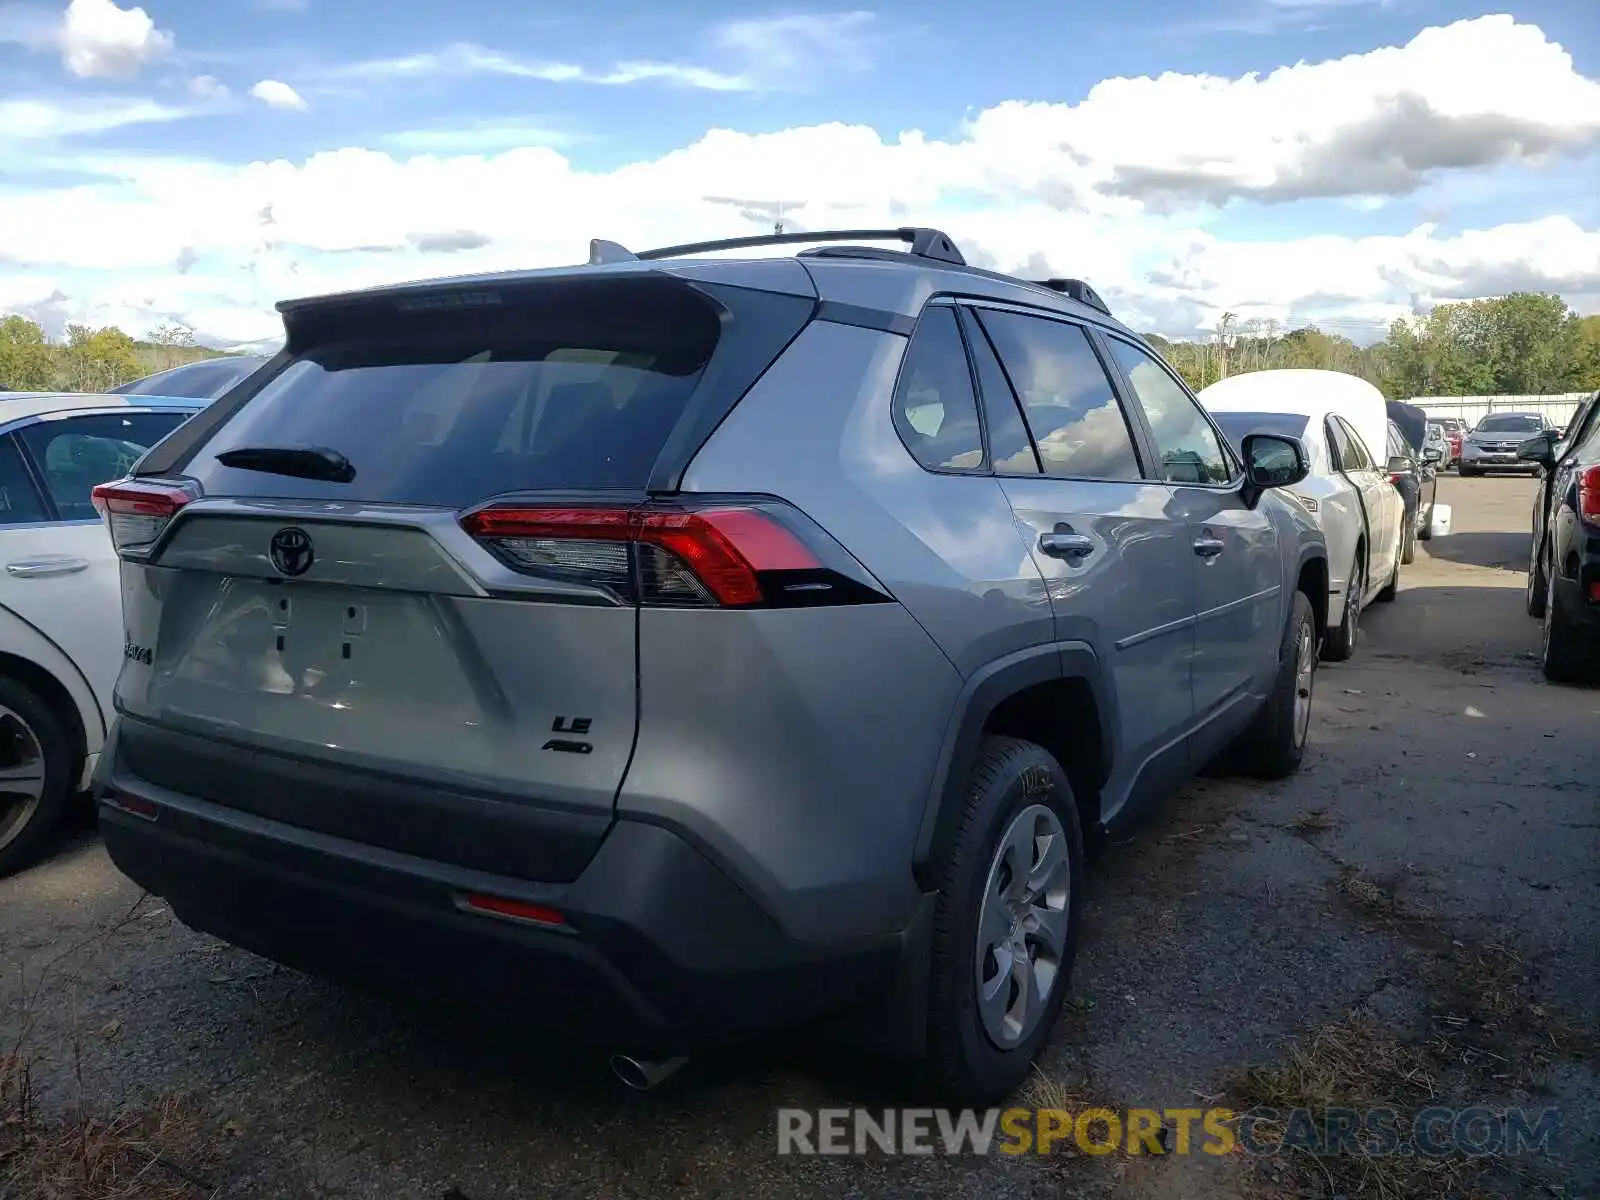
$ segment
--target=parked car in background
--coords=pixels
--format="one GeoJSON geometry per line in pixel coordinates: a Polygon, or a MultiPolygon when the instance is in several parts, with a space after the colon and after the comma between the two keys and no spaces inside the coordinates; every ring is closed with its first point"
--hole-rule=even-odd
{"type": "Polygon", "coordinates": [[[1450,449],[1449,462],[1453,464],[1458,463],[1461,456],[1463,441],[1468,429],[1468,423],[1460,417],[1449,416],[1429,419],[1442,427],[1450,449]]]}
{"type": "Polygon", "coordinates": [[[1317,521],[1325,536],[1331,565],[1329,620],[1322,656],[1334,661],[1348,660],[1355,650],[1361,613],[1371,601],[1395,599],[1407,533],[1405,504],[1384,466],[1374,458],[1355,422],[1377,431],[1377,453],[1384,453],[1391,425],[1382,395],[1364,380],[1338,372],[1294,369],[1254,372],[1230,377],[1201,390],[1198,398],[1236,445],[1253,432],[1300,438],[1311,460],[1308,477],[1289,491],[1317,521]]]}
{"type": "Polygon", "coordinates": [[[1437,466],[1443,451],[1436,445],[1420,451],[1413,447],[1399,423],[1391,422],[1386,445],[1386,472],[1403,499],[1405,512],[1405,531],[1402,543],[1401,562],[1408,565],[1414,561],[1416,541],[1431,538],[1437,497],[1437,466]]]}
{"type": "Polygon", "coordinates": [[[92,487],[127,473],[141,456],[202,406],[193,400],[72,394],[0,393],[0,682],[0,876],[12,872],[40,850],[74,794],[85,786],[112,717],[112,689],[124,657],[118,562],[104,524],[91,499],[92,487]]]}
{"type": "Polygon", "coordinates": [[[1176,375],[1080,281],[1029,282],[970,267],[944,233],[908,229],[872,235],[911,243],[909,253],[859,245],[862,233],[770,236],[636,254],[595,242],[591,265],[405,285],[280,304],[293,353],[99,494],[123,560],[129,650],[117,688],[119,720],[97,775],[102,833],[114,863],[191,925],[288,964],[602,1041],[625,1083],[650,1087],[689,1052],[799,1020],[848,1012],[862,1038],[913,1061],[959,1105],[992,1103],[1023,1083],[1060,1010],[1079,933],[1082,831],[1122,819],[1230,746],[1239,768],[1275,778],[1296,770],[1305,746],[1327,573],[1325,539],[1283,488],[1302,482],[1305,451],[1291,439],[1258,436],[1233,451],[1176,375]],[[795,257],[714,259],[696,253],[824,242],[795,257]]]}
{"type": "Polygon", "coordinates": [[[1459,451],[1459,435],[1452,435],[1442,422],[1431,420],[1427,423],[1424,443],[1420,448],[1425,450],[1429,448],[1437,449],[1440,453],[1437,470],[1444,471],[1453,466],[1459,451]]]}
{"type": "Polygon", "coordinates": [[[1542,431],[1523,443],[1518,452],[1523,461],[1535,464],[1543,477],[1532,511],[1532,531],[1526,607],[1529,615],[1543,618],[1542,671],[1554,682],[1600,682],[1600,392],[1583,403],[1566,427],[1567,436],[1558,439],[1553,431],[1542,431]]]}
{"type": "Polygon", "coordinates": [[[1554,430],[1553,424],[1538,412],[1502,412],[1485,415],[1465,437],[1458,471],[1465,478],[1495,472],[1537,473],[1540,468],[1519,457],[1518,451],[1523,442],[1536,435],[1554,430]]]}
{"type": "Polygon", "coordinates": [[[267,356],[238,356],[228,355],[184,364],[111,389],[111,394],[145,396],[184,397],[202,399],[218,398],[270,360],[267,356]]]}

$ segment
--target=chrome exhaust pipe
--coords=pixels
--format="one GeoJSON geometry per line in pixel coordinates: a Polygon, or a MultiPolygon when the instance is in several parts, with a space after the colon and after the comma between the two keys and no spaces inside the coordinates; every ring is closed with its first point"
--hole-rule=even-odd
{"type": "Polygon", "coordinates": [[[617,1054],[610,1059],[610,1066],[613,1073],[623,1084],[635,1090],[646,1091],[653,1089],[675,1073],[687,1062],[687,1055],[662,1060],[640,1059],[626,1054],[617,1054]]]}

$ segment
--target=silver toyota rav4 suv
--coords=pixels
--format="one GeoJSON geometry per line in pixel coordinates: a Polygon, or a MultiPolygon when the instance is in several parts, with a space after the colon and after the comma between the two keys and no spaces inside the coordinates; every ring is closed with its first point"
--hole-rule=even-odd
{"type": "Polygon", "coordinates": [[[1079,935],[1084,839],[1223,756],[1244,774],[1286,776],[1303,757],[1328,575],[1324,543],[1304,511],[1273,493],[1307,471],[1299,442],[1262,434],[1235,453],[1171,370],[1079,280],[1027,281],[973,268],[938,230],[905,229],[747,238],[639,253],[598,241],[586,266],[410,284],[283,303],[284,351],[95,495],[122,560],[126,640],[115,727],[95,774],[106,844],[117,866],[195,927],[299,969],[487,1012],[602,1044],[637,1087],[696,1050],[812,1018],[917,1065],[929,1092],[990,1104],[1017,1087],[1057,1019],[1079,935]],[[817,247],[791,257],[718,257],[708,252],[803,240],[817,247]]]}

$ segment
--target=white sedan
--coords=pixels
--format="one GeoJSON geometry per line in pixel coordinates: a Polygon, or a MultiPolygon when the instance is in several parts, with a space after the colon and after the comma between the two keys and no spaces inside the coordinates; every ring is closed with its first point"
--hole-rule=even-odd
{"type": "Polygon", "coordinates": [[[137,459],[206,403],[200,400],[134,396],[0,392],[0,683],[0,876],[12,872],[39,851],[75,793],[85,787],[110,723],[113,687],[121,665],[124,646],[119,567],[104,524],[90,497],[94,486],[125,474],[137,459]]]}
{"type": "Polygon", "coordinates": [[[1350,659],[1356,646],[1360,614],[1372,600],[1393,600],[1398,592],[1405,530],[1405,502],[1370,445],[1384,453],[1389,421],[1382,393],[1361,379],[1338,372],[1311,370],[1274,370],[1233,376],[1206,387],[1197,396],[1235,445],[1252,431],[1293,436],[1303,441],[1310,461],[1310,476],[1288,491],[1317,518],[1327,543],[1330,567],[1328,625],[1322,655],[1335,662],[1350,659]]]}

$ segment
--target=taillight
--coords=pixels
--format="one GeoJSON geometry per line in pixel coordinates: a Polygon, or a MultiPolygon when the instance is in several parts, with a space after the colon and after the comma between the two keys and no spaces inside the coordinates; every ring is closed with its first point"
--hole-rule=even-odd
{"type": "Polygon", "coordinates": [[[508,566],[521,573],[573,580],[603,587],[624,600],[651,605],[699,607],[765,607],[849,603],[887,600],[868,574],[836,544],[786,506],[770,502],[701,502],[683,504],[612,507],[492,505],[463,516],[462,527],[508,566]]]}
{"type": "Polygon", "coordinates": [[[1398,485],[1403,477],[1400,473],[1391,473],[1389,476],[1389,480],[1391,484],[1398,485]]]}
{"type": "Polygon", "coordinates": [[[1588,468],[1581,473],[1578,480],[1578,510],[1583,519],[1592,523],[1600,523],[1600,464],[1588,468]]]}
{"type": "Polygon", "coordinates": [[[123,479],[99,485],[92,489],[92,500],[96,508],[106,518],[115,550],[119,553],[145,550],[157,540],[180,508],[194,498],[187,489],[169,484],[123,479]]]}

